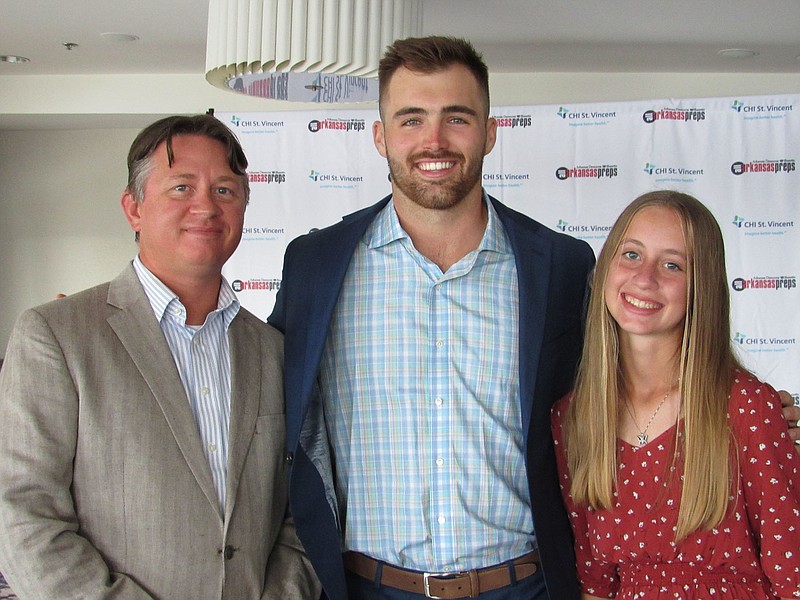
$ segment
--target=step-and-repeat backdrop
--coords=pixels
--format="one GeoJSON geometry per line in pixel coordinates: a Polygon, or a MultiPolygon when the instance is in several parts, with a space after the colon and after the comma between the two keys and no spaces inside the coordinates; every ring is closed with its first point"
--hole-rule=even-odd
{"type": "MultiPolygon", "coordinates": [[[[796,283],[800,265],[800,177],[795,166],[800,152],[800,96],[763,96],[586,104],[497,107],[492,112],[498,123],[498,142],[484,163],[483,184],[488,193],[553,229],[584,239],[598,252],[616,215],[637,195],[655,189],[677,189],[698,197],[714,211],[724,234],[733,311],[732,341],[747,366],[777,387],[800,393],[800,295],[796,283]]],[[[377,109],[264,113],[216,113],[238,136],[247,152],[252,193],[242,243],[224,270],[244,305],[263,319],[270,313],[280,282],[284,249],[294,237],[336,222],[344,215],[371,204],[390,192],[386,162],[373,147],[372,128],[377,109]]]]}

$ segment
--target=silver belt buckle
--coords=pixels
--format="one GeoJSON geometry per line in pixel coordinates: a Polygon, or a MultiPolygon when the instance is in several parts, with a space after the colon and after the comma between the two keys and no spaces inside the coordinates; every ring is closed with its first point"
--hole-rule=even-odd
{"type": "Polygon", "coordinates": [[[429,577],[446,577],[452,574],[438,573],[434,573],[424,572],[423,575],[423,583],[424,593],[425,597],[433,599],[438,599],[442,598],[431,594],[430,590],[430,586],[429,577]]]}

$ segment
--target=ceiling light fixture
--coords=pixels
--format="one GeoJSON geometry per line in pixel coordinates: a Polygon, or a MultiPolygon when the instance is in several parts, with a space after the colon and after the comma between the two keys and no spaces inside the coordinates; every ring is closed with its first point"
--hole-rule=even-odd
{"type": "Polygon", "coordinates": [[[421,31],[421,0],[210,0],[206,64],[206,79],[215,86],[263,98],[304,102],[337,103],[376,100],[378,95],[376,75],[379,61],[387,46],[397,39],[418,36],[421,31]]]}
{"type": "Polygon", "coordinates": [[[0,55],[0,62],[13,63],[18,64],[30,62],[29,58],[17,55],[0,55]]]}
{"type": "Polygon", "coordinates": [[[756,51],[749,49],[723,49],[718,51],[719,55],[726,58],[740,59],[745,58],[751,58],[757,56],[759,53],[756,51]]]}

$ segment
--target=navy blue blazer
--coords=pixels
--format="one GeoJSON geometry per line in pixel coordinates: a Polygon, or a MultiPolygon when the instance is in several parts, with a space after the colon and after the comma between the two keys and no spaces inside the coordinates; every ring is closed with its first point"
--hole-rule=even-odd
{"type": "MultiPolygon", "coordinates": [[[[515,255],[519,287],[520,384],[527,471],[534,525],[548,591],[552,600],[579,599],[572,535],[560,493],[550,423],[550,406],[571,389],[582,343],[588,278],[596,260],[587,243],[554,231],[490,198],[504,227],[515,255]]],[[[282,282],[269,323],[285,333],[285,380],[287,427],[287,460],[290,464],[290,506],[298,534],[328,596],[331,600],[346,600],[347,594],[336,516],[330,505],[327,466],[309,456],[306,445],[301,445],[301,434],[314,398],[323,348],[345,274],[356,246],[370,223],[391,198],[386,196],[381,202],[345,217],[342,222],[293,240],[286,250],[282,282]]]]}

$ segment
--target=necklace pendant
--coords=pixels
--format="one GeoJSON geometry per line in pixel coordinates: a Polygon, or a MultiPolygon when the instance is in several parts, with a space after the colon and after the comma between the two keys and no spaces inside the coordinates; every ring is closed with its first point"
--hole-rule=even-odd
{"type": "Polygon", "coordinates": [[[646,433],[642,432],[642,433],[637,434],[637,439],[639,446],[643,446],[647,444],[648,442],[648,437],[646,433]]]}

